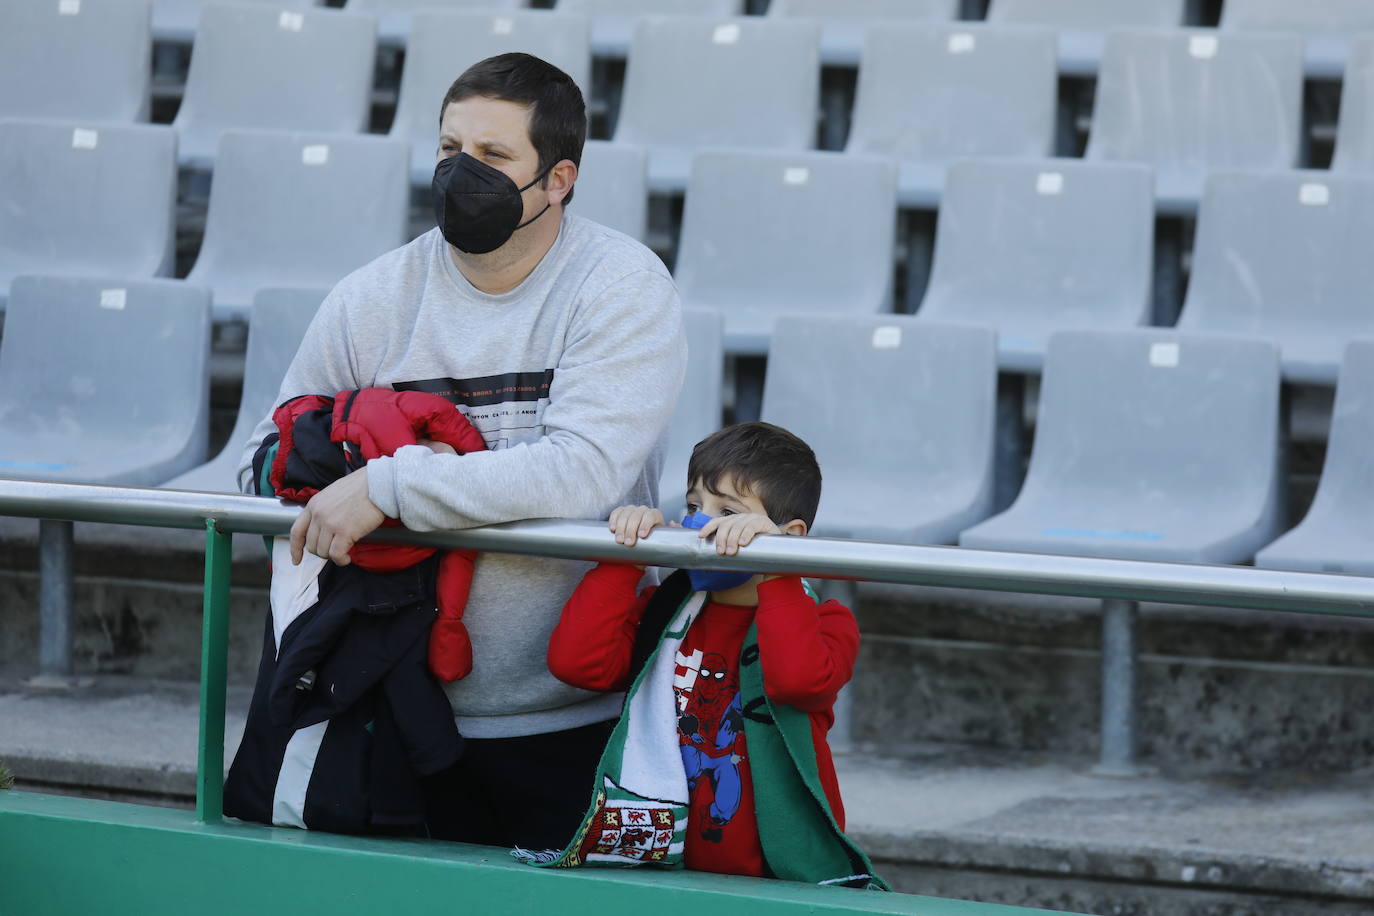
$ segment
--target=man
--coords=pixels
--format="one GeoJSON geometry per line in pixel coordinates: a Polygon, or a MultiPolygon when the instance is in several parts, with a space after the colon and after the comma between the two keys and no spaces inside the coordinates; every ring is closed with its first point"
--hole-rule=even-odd
{"type": "MultiPolygon", "coordinates": [[[[537,517],[606,518],[611,507],[655,498],[664,434],[684,374],[686,354],[677,291],[661,262],[639,242],[564,211],[573,194],[587,124],[581,92],[564,72],[528,54],[506,54],[478,62],[457,79],[443,99],[434,198],[438,227],[344,278],[323,302],[283,382],[278,400],[372,386],[439,393],[453,401],[481,433],[490,450],[460,456],[420,446],[407,447],[339,480],[313,498],[291,531],[291,562],[321,557],[346,565],[350,548],[390,516],[414,530],[449,530],[537,517]]],[[[464,761],[426,784],[431,836],[539,849],[561,847],[578,825],[619,699],[571,688],[554,679],[544,663],[549,634],[587,564],[530,557],[485,554],[478,559],[465,619],[473,643],[473,672],[447,688],[460,731],[469,739],[464,761]]],[[[239,479],[248,490],[252,455],[274,426],[268,417],[248,445],[239,479]]]]}

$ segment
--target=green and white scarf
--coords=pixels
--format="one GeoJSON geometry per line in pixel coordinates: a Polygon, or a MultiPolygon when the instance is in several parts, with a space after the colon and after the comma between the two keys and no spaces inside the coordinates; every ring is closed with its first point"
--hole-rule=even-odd
{"type": "MultiPolygon", "coordinates": [[[[627,692],[623,711],[599,764],[591,804],[577,833],[563,851],[538,853],[516,849],[515,856],[542,867],[573,867],[586,865],[682,867],[689,816],[689,789],[681,757],[673,683],[682,640],[709,600],[707,592],[690,592],[685,573],[677,572],[662,585],[646,609],[641,628],[651,636],[657,621],[668,616],[657,642],[627,692]]],[[[833,884],[888,890],[887,884],[874,873],[868,857],[846,837],[837,824],[821,785],[808,713],[769,701],[763,687],[756,626],[750,626],[739,659],[741,702],[755,798],[755,815],[766,865],[776,878],[820,884],[833,884]]],[[[635,648],[645,650],[643,631],[635,648]]]]}

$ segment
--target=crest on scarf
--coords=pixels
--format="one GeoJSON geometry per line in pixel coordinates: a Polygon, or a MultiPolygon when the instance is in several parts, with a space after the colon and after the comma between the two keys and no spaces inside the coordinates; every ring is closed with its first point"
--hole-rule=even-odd
{"type": "Polygon", "coordinates": [[[604,779],[603,791],[598,793],[596,807],[585,828],[578,846],[577,857],[579,861],[629,865],[646,864],[676,864],[682,854],[686,823],[686,808],[682,804],[642,797],[617,785],[609,779],[604,779]]]}

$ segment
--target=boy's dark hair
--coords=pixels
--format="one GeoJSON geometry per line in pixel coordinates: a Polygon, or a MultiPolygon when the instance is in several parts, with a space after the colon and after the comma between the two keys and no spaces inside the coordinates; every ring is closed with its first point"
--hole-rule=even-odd
{"type": "Polygon", "coordinates": [[[721,495],[718,486],[723,477],[731,477],[736,488],[749,492],[760,500],[771,519],[781,525],[796,518],[803,520],[809,530],[813,524],[821,493],[821,473],[813,451],[803,440],[783,428],[764,422],[747,422],[726,427],[708,436],[695,446],[688,464],[688,486],[700,486],[716,495],[721,495]]]}
{"type": "MultiPolygon", "coordinates": [[[[587,123],[584,99],[576,83],[562,70],[537,57],[523,53],[506,53],[484,59],[471,66],[449,87],[440,110],[440,123],[450,103],[473,97],[486,97],[515,103],[530,107],[530,139],[539,157],[538,172],[543,172],[564,158],[579,166],[587,130],[587,123]]],[[[572,201],[574,189],[570,189],[563,201],[564,207],[572,201]]],[[[547,174],[539,186],[547,187],[547,174]]]]}

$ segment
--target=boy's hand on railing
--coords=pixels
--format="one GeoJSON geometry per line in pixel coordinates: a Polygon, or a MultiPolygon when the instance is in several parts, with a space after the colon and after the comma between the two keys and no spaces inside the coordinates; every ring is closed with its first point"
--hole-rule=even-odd
{"type": "Polygon", "coordinates": [[[369,500],[366,468],[362,468],[337,480],[316,494],[303,508],[291,528],[290,543],[292,563],[298,565],[306,551],[345,567],[351,562],[349,552],[354,544],[381,525],[386,515],[369,500]]]}
{"type": "Polygon", "coordinates": [[[608,529],[615,534],[617,543],[633,547],[639,539],[647,538],[654,529],[665,524],[663,515],[659,509],[647,506],[628,505],[619,507],[613,510],[608,519],[608,529]]]}
{"type": "Polygon", "coordinates": [[[718,555],[732,556],[737,554],[740,548],[748,545],[757,536],[782,533],[778,526],[764,514],[745,514],[722,515],[712,519],[700,529],[698,536],[703,539],[715,535],[714,547],[718,555]]]}

